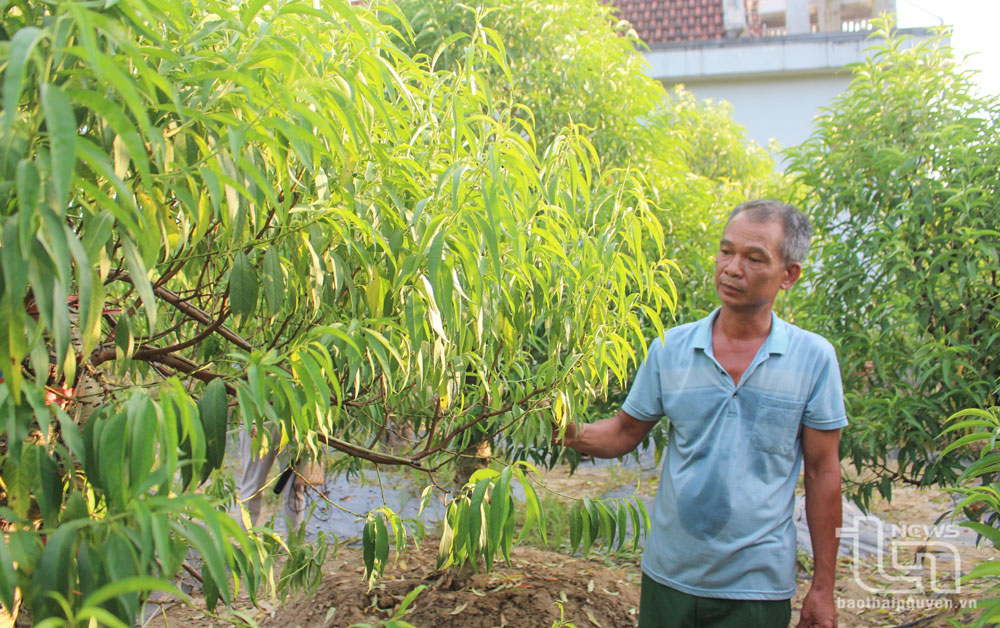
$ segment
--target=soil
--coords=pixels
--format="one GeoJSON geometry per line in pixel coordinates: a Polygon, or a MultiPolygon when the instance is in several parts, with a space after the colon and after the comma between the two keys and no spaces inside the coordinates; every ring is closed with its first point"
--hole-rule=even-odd
{"type": "MultiPolygon", "coordinates": [[[[322,583],[314,594],[291,599],[283,605],[268,602],[255,609],[245,602],[236,611],[248,623],[281,628],[345,628],[354,624],[392,626],[388,621],[396,614],[404,597],[418,587],[425,586],[399,618],[418,628],[490,628],[501,626],[528,628],[574,627],[579,628],[625,628],[636,625],[641,575],[636,560],[597,554],[584,558],[528,547],[514,548],[510,567],[502,564],[491,573],[475,575],[461,586],[435,570],[437,542],[428,536],[418,547],[411,546],[369,591],[364,580],[360,549],[343,543],[324,566],[322,583]]],[[[960,593],[937,594],[930,592],[909,602],[906,595],[870,592],[891,587],[893,577],[912,572],[878,565],[873,557],[855,562],[851,557],[840,557],[835,597],[840,601],[839,624],[842,628],[920,627],[930,628],[973,624],[975,613],[959,613],[959,608],[983,598],[990,582],[964,583],[960,593]]],[[[934,525],[953,502],[944,490],[905,488],[896,490],[890,503],[875,497],[870,510],[890,523],[934,525]]],[[[643,470],[588,468],[570,478],[558,471],[546,477],[546,485],[562,495],[602,494],[611,486],[640,482],[642,494],[654,487],[655,475],[643,470]]],[[[232,625],[235,615],[208,617],[197,606],[191,607],[169,602],[146,626],[201,628],[232,625]]],[[[955,541],[961,563],[959,571],[966,573],[981,560],[1000,558],[997,550],[973,546],[963,539],[955,541]]],[[[808,589],[811,559],[800,552],[798,593],[792,602],[796,610],[808,589]]],[[[949,557],[928,552],[929,559],[942,574],[950,569],[949,557]]],[[[901,558],[902,565],[923,564],[919,546],[911,556],[901,558]]],[[[794,612],[792,626],[799,620],[794,612]]]]}
{"type": "MultiPolygon", "coordinates": [[[[418,548],[411,546],[395,565],[390,567],[372,589],[367,591],[359,549],[341,547],[338,555],[325,563],[323,582],[314,594],[291,600],[284,605],[264,605],[257,610],[244,603],[242,611],[262,627],[287,628],[342,628],[356,624],[376,624],[394,617],[406,595],[418,587],[426,586],[412,601],[401,619],[419,628],[552,627],[564,619],[581,628],[593,626],[607,628],[637,625],[640,571],[634,566],[625,567],[524,547],[513,549],[510,566],[503,564],[489,574],[473,575],[463,587],[436,571],[436,548],[429,538],[418,548]]],[[[163,614],[152,619],[146,626],[184,626],[188,628],[229,625],[223,618],[212,620],[203,616],[201,609],[174,605],[164,607],[163,614]]]]}
{"type": "Polygon", "coordinates": [[[560,604],[566,616],[586,625],[610,627],[635,625],[638,609],[638,587],[628,570],[608,568],[597,562],[529,548],[520,548],[512,552],[511,564],[486,575],[475,576],[465,587],[458,587],[445,576],[434,575],[435,550],[425,543],[420,550],[408,551],[405,559],[370,591],[366,593],[356,556],[340,560],[339,568],[313,597],[292,602],[261,624],[276,627],[297,626],[323,628],[385,619],[393,615],[406,595],[420,585],[429,587],[417,596],[403,618],[414,626],[441,628],[491,628],[497,626],[550,626],[560,619],[560,604]]]}

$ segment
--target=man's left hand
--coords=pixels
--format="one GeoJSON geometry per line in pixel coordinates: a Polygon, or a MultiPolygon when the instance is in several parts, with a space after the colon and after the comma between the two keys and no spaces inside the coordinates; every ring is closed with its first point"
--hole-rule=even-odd
{"type": "Polygon", "coordinates": [[[795,628],[837,628],[837,616],[832,593],[820,593],[811,588],[803,600],[799,622],[795,628]]]}

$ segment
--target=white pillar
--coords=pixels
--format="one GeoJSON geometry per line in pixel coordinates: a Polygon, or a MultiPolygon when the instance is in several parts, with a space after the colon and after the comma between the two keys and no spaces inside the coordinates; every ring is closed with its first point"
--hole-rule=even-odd
{"type": "Polygon", "coordinates": [[[789,34],[810,33],[809,3],[808,0],[787,0],[786,9],[786,27],[789,34]]]}
{"type": "Polygon", "coordinates": [[[840,8],[840,0],[821,0],[819,8],[818,22],[819,30],[823,32],[838,32],[842,30],[840,8]]]}
{"type": "Polygon", "coordinates": [[[896,0],[874,0],[873,17],[877,17],[884,13],[888,13],[894,17],[896,14],[896,0]]]}
{"type": "Polygon", "coordinates": [[[747,28],[747,18],[743,0],[723,0],[723,14],[724,28],[727,39],[738,36],[747,28]]]}

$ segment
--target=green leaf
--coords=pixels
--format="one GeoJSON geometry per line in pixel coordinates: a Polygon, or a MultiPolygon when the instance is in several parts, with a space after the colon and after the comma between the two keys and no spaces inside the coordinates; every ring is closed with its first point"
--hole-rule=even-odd
{"type": "Polygon", "coordinates": [[[102,210],[95,216],[86,222],[83,236],[82,243],[87,256],[90,260],[97,260],[100,249],[104,247],[111,236],[115,225],[115,219],[109,210],[102,210]]]}
{"type": "Polygon", "coordinates": [[[578,504],[570,511],[570,546],[571,552],[575,553],[580,545],[583,532],[582,505],[578,504]]]}
{"type": "Polygon", "coordinates": [[[44,525],[50,529],[55,529],[59,522],[59,517],[63,499],[63,482],[57,463],[49,453],[42,447],[34,447],[38,460],[38,468],[39,472],[37,480],[38,489],[36,498],[43,517],[44,525]]]}
{"type": "Polygon", "coordinates": [[[965,446],[971,443],[982,440],[988,440],[994,437],[988,433],[974,433],[962,437],[951,443],[940,452],[942,456],[947,454],[954,450],[965,446]]]}
{"type": "Polygon", "coordinates": [[[96,91],[82,90],[67,90],[68,95],[75,101],[101,117],[106,121],[117,135],[113,143],[113,148],[115,163],[115,171],[123,180],[126,176],[124,165],[118,163],[120,159],[128,157],[135,164],[139,174],[144,180],[150,177],[149,163],[142,137],[117,102],[110,101],[102,94],[96,91]]]}
{"type": "Polygon", "coordinates": [[[501,538],[501,549],[507,566],[511,568],[511,553],[513,542],[515,535],[515,515],[513,507],[513,502],[511,502],[511,507],[504,525],[504,532],[501,538]]]}
{"type": "MultiPolygon", "coordinates": [[[[78,587],[81,595],[86,596],[98,589],[101,585],[109,580],[106,562],[106,552],[102,542],[99,549],[85,542],[80,544],[76,557],[78,587]]],[[[118,602],[106,605],[118,611],[118,602]]]]}
{"type": "Polygon", "coordinates": [[[979,564],[970,571],[962,580],[970,580],[978,578],[995,577],[1000,575],[1000,560],[988,560],[979,564]]]}
{"type": "Polygon", "coordinates": [[[71,564],[74,546],[79,528],[86,522],[80,521],[60,526],[48,537],[32,580],[32,602],[33,620],[38,621],[51,617],[58,617],[62,615],[62,609],[49,594],[59,594],[65,599],[69,599],[71,592],[71,577],[74,572],[66,567],[71,564]]]}
{"type": "Polygon", "coordinates": [[[641,523],[641,516],[635,505],[636,500],[627,502],[633,533],[633,538],[632,551],[638,551],[639,544],[642,536],[643,527],[641,523]]]}
{"type": "Polygon", "coordinates": [[[119,511],[125,507],[125,467],[124,463],[126,435],[126,414],[120,413],[110,418],[102,430],[96,455],[100,478],[105,491],[109,509],[113,511],[119,511]]]}
{"type": "Polygon", "coordinates": [[[220,467],[224,461],[227,437],[226,433],[228,425],[228,415],[227,394],[225,385],[221,378],[213,380],[207,385],[198,401],[198,409],[206,441],[206,463],[202,469],[202,482],[206,479],[211,471],[220,467]]]}
{"type": "Polygon", "coordinates": [[[606,505],[602,502],[597,502],[596,506],[599,512],[601,536],[609,551],[613,548],[615,537],[616,522],[612,513],[606,505]]]}
{"type": "Polygon", "coordinates": [[[130,239],[122,236],[122,245],[125,255],[125,260],[130,272],[132,282],[141,297],[151,332],[155,329],[157,314],[157,304],[154,298],[152,285],[149,280],[147,270],[137,249],[130,239]]]}
{"type": "Polygon", "coordinates": [[[18,111],[18,104],[23,88],[26,71],[26,64],[33,50],[45,33],[35,26],[27,26],[17,31],[11,39],[7,59],[7,66],[4,73],[3,106],[5,111],[3,131],[6,133],[10,128],[18,111]]]}
{"type": "Polygon", "coordinates": [[[617,516],[616,514],[618,533],[618,539],[617,546],[619,550],[623,547],[626,539],[628,520],[628,513],[623,501],[619,501],[617,505],[617,516]]]}
{"type": "Polygon", "coordinates": [[[15,515],[22,519],[26,518],[31,505],[31,488],[35,478],[38,474],[38,459],[36,453],[38,445],[26,445],[23,449],[19,460],[8,454],[4,466],[4,480],[7,490],[7,501],[15,515]]]}
{"type": "Polygon", "coordinates": [[[103,483],[101,482],[98,461],[100,435],[106,423],[102,411],[98,410],[86,423],[83,430],[83,443],[86,454],[83,462],[88,482],[92,483],[96,488],[103,488],[103,483]]]}
{"type": "Polygon", "coordinates": [[[202,592],[208,612],[214,612],[215,608],[220,597],[220,589],[212,575],[207,563],[202,565],[201,575],[202,577],[202,592]]]}
{"type": "Polygon", "coordinates": [[[365,523],[362,536],[363,550],[363,558],[365,569],[365,578],[370,580],[373,577],[375,568],[375,525],[374,518],[370,514],[365,523]]]}
{"type": "Polygon", "coordinates": [[[634,500],[641,515],[641,522],[642,524],[641,529],[643,532],[643,536],[645,536],[650,528],[650,519],[643,500],[637,496],[634,500]]]}
{"type": "Polygon", "coordinates": [[[489,540],[487,552],[488,565],[492,563],[492,556],[500,547],[500,542],[508,515],[510,507],[510,488],[512,468],[508,466],[501,471],[499,479],[495,483],[491,494],[490,507],[490,517],[488,531],[489,540]]]}
{"type": "Polygon", "coordinates": [[[17,220],[20,246],[21,250],[30,250],[32,241],[38,228],[37,222],[40,217],[38,210],[38,204],[41,188],[41,180],[37,168],[33,162],[26,160],[22,160],[17,164],[16,177],[16,184],[19,210],[17,220]]]}
{"type": "Polygon", "coordinates": [[[983,537],[989,539],[996,548],[1000,548],[1000,530],[982,523],[967,521],[960,523],[961,526],[970,528],[983,537]]]}
{"type": "Polygon", "coordinates": [[[65,207],[76,160],[76,147],[77,127],[72,105],[69,99],[58,87],[44,83],[41,87],[41,94],[49,140],[53,198],[49,199],[48,205],[60,216],[65,215],[65,207]]]}
{"type": "MultiPolygon", "coordinates": [[[[124,580],[138,575],[136,549],[132,540],[126,538],[123,530],[111,534],[105,538],[99,550],[106,560],[107,572],[107,581],[113,581],[124,580]]],[[[115,613],[127,622],[134,622],[140,611],[139,597],[134,593],[126,591],[115,598],[109,607],[117,609],[115,613]]]]}
{"type": "Polygon", "coordinates": [[[273,316],[279,312],[284,303],[285,293],[284,278],[279,254],[274,247],[269,247],[264,256],[262,266],[262,274],[264,295],[269,315],[273,316]]]}
{"type": "Polygon", "coordinates": [[[389,543],[388,540],[388,534],[383,517],[378,514],[375,518],[375,560],[378,565],[378,570],[380,574],[388,562],[389,543]]]}
{"type": "Polygon", "coordinates": [[[122,373],[127,372],[133,355],[134,355],[135,343],[131,320],[127,313],[123,312],[119,317],[115,326],[114,335],[114,339],[116,350],[116,359],[121,365],[122,373]]]}
{"type": "Polygon", "coordinates": [[[230,604],[230,599],[225,560],[217,543],[225,543],[229,541],[223,539],[213,540],[203,525],[194,521],[180,521],[179,524],[183,535],[204,560],[203,573],[209,575],[219,595],[226,604],[230,604]]]}
{"type": "Polygon", "coordinates": [[[89,518],[89,514],[86,502],[81,494],[77,490],[73,490],[69,493],[69,497],[65,501],[65,507],[62,512],[60,521],[64,524],[79,519],[89,518]]]}
{"type": "MultiPolygon", "coordinates": [[[[77,613],[77,618],[82,621],[94,620],[98,626],[107,626],[110,628],[132,628],[131,625],[122,621],[105,609],[98,607],[84,607],[77,613]]],[[[61,628],[61,623],[55,625],[61,628]]]]}
{"type": "Polygon", "coordinates": [[[484,544],[483,531],[484,524],[483,515],[485,508],[484,501],[486,492],[493,483],[487,479],[482,479],[476,483],[468,509],[468,536],[467,544],[470,560],[475,562],[484,544]]]}
{"type": "Polygon", "coordinates": [[[405,615],[410,605],[422,592],[428,588],[427,585],[419,585],[410,591],[401,602],[398,609],[394,615],[395,618],[399,618],[405,615]]]}
{"type": "Polygon", "coordinates": [[[155,410],[150,402],[141,396],[135,395],[130,399],[128,411],[128,426],[129,442],[127,451],[128,483],[128,493],[130,497],[135,498],[149,490],[156,481],[149,481],[155,465],[156,435],[157,418],[155,410]]]}
{"type": "MultiPolygon", "coordinates": [[[[529,517],[534,513],[533,520],[538,527],[541,538],[544,545],[548,546],[545,514],[542,508],[536,492],[526,476],[522,476],[522,487],[525,492],[527,513],[529,517]]],[[[527,521],[522,529],[522,534],[524,533],[524,529],[529,527],[527,521]]]]}
{"type": "Polygon", "coordinates": [[[590,499],[585,497],[582,501],[581,506],[582,541],[583,545],[582,551],[584,555],[588,555],[592,546],[598,535],[599,527],[599,516],[593,503],[590,499]]]}
{"type": "Polygon", "coordinates": [[[2,261],[2,271],[5,284],[5,294],[9,294],[18,299],[22,299],[28,282],[28,268],[25,262],[25,252],[30,250],[30,239],[34,236],[28,228],[23,236],[21,230],[14,219],[8,219],[3,228],[3,242],[0,248],[0,261],[2,261]],[[22,237],[29,241],[22,247],[18,240],[22,237]]]}
{"type": "Polygon", "coordinates": [[[229,279],[229,292],[231,308],[234,314],[240,316],[249,316],[255,311],[258,287],[255,272],[247,256],[241,250],[234,257],[229,279]]]}
{"type": "Polygon", "coordinates": [[[13,564],[13,559],[9,549],[4,535],[0,535],[0,601],[8,613],[14,608],[14,603],[15,589],[17,585],[16,576],[13,564]]]}

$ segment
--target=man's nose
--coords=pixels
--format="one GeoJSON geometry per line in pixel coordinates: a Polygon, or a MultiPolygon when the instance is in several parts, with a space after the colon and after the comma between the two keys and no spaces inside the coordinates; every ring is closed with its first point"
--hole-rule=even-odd
{"type": "Polygon", "coordinates": [[[739,257],[735,255],[725,263],[723,267],[723,272],[727,275],[738,277],[742,275],[742,269],[739,261],[739,257]]]}

